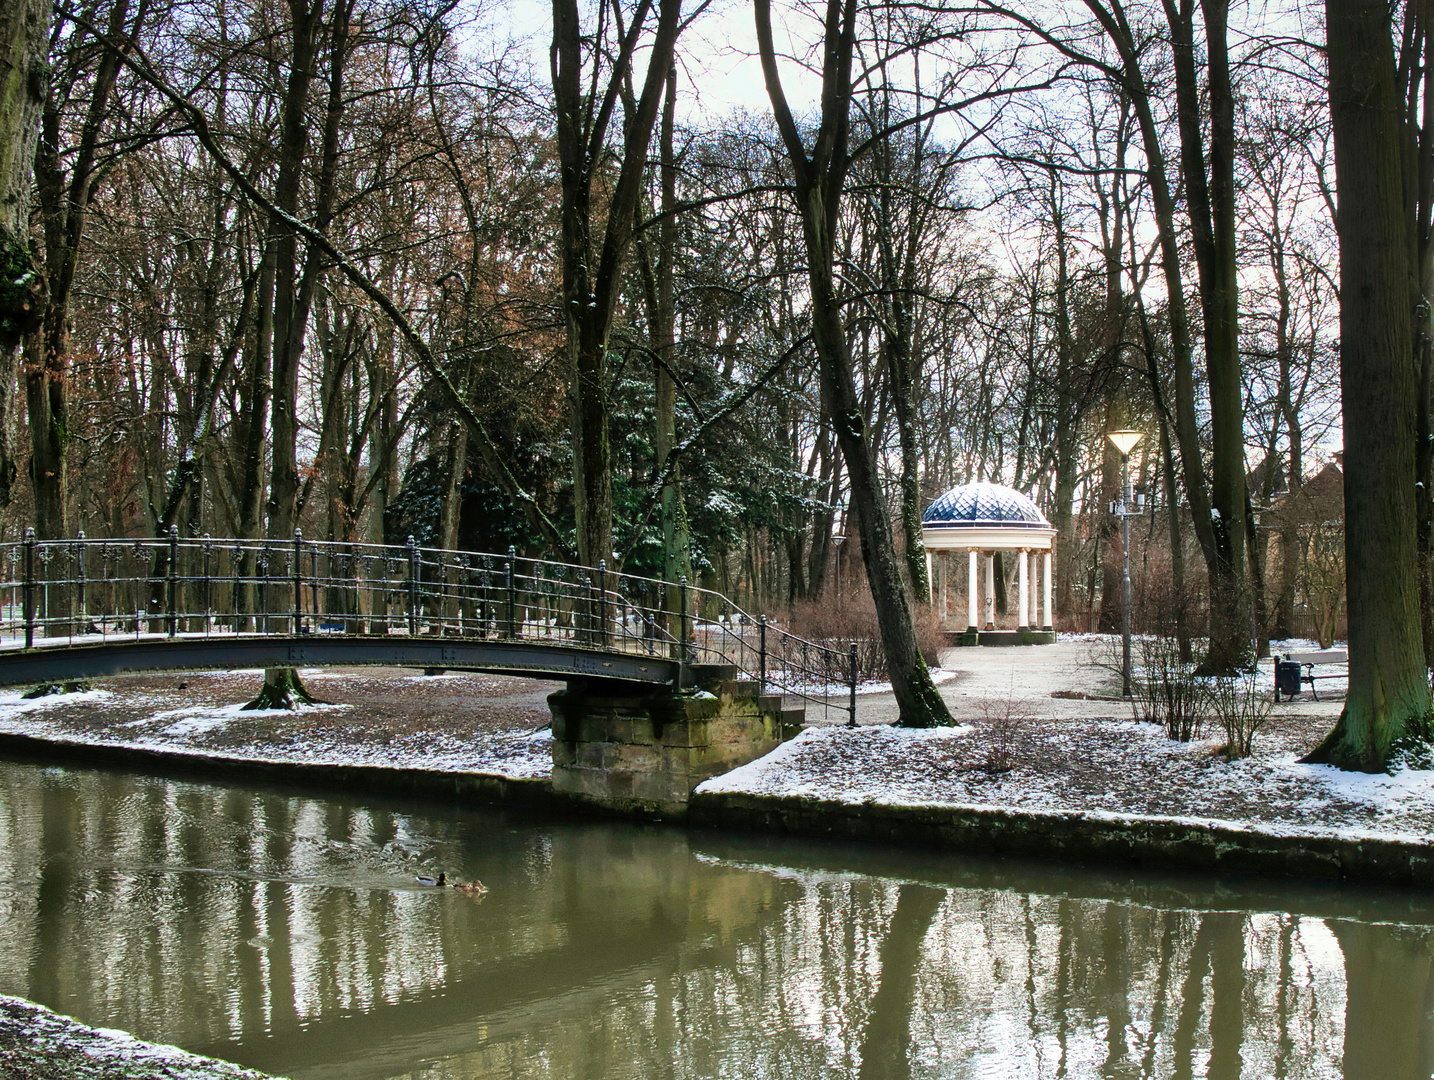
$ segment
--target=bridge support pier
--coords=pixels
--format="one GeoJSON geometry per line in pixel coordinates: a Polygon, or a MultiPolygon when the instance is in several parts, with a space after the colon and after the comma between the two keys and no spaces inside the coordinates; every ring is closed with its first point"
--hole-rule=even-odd
{"type": "Polygon", "coordinates": [[[698,691],[684,692],[616,683],[610,680],[571,680],[567,688],[548,697],[553,720],[553,789],[556,794],[616,813],[663,817],[684,817],[691,792],[698,784],[766,754],[801,729],[802,712],[782,712],[780,696],[758,694],[755,684],[737,680],[735,667],[701,666],[692,668],[698,691]]]}

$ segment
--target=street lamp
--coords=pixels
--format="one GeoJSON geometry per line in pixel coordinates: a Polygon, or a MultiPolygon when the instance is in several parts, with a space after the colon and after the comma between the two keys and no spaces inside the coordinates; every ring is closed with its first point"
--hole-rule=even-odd
{"type": "Polygon", "coordinates": [[[1129,568],[1129,518],[1140,514],[1139,499],[1132,503],[1128,466],[1130,453],[1143,437],[1143,432],[1125,429],[1108,432],[1107,437],[1121,455],[1122,490],[1120,500],[1111,507],[1112,513],[1122,519],[1123,531],[1122,622],[1122,697],[1132,697],[1131,674],[1131,588],[1129,568]]]}
{"type": "Polygon", "coordinates": [[[846,536],[839,534],[833,534],[831,540],[835,550],[836,592],[836,606],[840,611],[841,602],[840,550],[846,536]]]}

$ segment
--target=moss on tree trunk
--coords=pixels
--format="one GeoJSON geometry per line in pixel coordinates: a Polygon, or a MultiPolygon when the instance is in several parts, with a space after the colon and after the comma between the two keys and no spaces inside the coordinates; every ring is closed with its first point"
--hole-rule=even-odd
{"type": "Polygon", "coordinates": [[[1307,760],[1372,772],[1382,770],[1401,760],[1428,760],[1430,695],[1420,622],[1416,536],[1415,373],[1401,146],[1403,138],[1388,7],[1374,0],[1330,0],[1327,6],[1331,105],[1339,190],[1341,389],[1344,421],[1346,586],[1349,633],[1349,688],[1343,713],[1333,731],[1307,760]]]}
{"type": "Polygon", "coordinates": [[[244,706],[244,710],[294,709],[300,706],[317,703],[303,685],[296,669],[289,667],[265,669],[264,683],[258,695],[244,706]]]}

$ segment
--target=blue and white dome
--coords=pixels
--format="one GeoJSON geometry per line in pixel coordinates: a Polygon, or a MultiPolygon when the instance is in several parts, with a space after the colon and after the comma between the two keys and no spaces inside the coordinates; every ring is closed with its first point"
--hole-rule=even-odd
{"type": "Polygon", "coordinates": [[[956,487],[937,497],[924,512],[922,520],[923,529],[1000,528],[1051,529],[1050,523],[1029,497],[1011,488],[985,482],[977,482],[956,487]]]}

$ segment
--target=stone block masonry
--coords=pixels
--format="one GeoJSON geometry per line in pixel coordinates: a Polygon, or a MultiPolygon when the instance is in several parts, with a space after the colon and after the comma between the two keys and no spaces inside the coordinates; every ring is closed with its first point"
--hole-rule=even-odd
{"type": "Polygon", "coordinates": [[[800,730],[800,716],[783,714],[778,696],[759,694],[754,684],[737,680],[735,668],[706,666],[693,669],[698,690],[680,692],[595,680],[571,680],[566,689],[548,696],[553,735],[553,795],[619,814],[684,818],[692,790],[700,783],[763,756],[800,730]]]}
{"type": "Polygon", "coordinates": [[[1019,809],[980,805],[849,803],[801,796],[702,791],[691,797],[687,820],[690,825],[815,838],[853,840],[884,845],[920,846],[972,854],[1201,870],[1209,872],[1370,883],[1427,889],[1434,886],[1434,839],[1322,834],[1226,822],[1138,815],[1125,816],[1068,810],[1019,809]]]}

